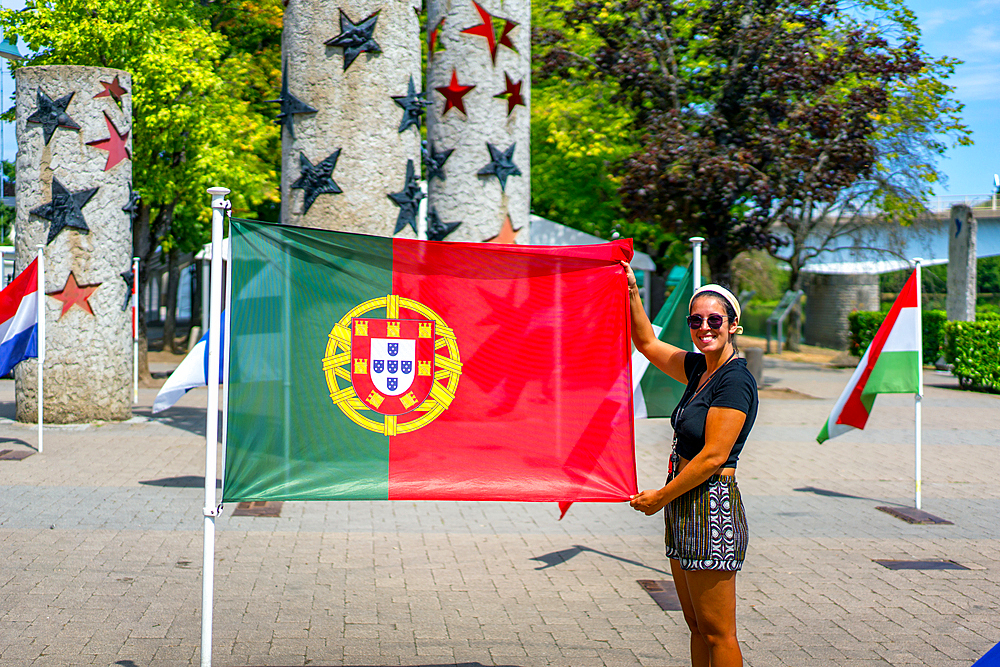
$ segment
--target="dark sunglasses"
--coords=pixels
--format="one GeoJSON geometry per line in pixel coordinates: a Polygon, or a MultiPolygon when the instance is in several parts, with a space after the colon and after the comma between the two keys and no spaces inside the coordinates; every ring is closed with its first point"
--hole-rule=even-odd
{"type": "MultiPolygon", "coordinates": [[[[725,317],[721,315],[713,313],[707,317],[708,326],[712,329],[720,329],[725,320],[725,317]]],[[[696,330],[701,328],[703,321],[703,316],[699,314],[687,316],[687,322],[690,329],[696,330]]]]}

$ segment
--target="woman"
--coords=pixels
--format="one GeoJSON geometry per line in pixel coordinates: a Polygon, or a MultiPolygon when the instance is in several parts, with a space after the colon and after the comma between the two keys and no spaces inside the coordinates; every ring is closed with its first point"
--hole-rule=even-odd
{"type": "Polygon", "coordinates": [[[644,311],[633,272],[623,261],[628,280],[633,342],[638,350],[664,372],[687,387],[671,418],[674,431],[674,443],[666,485],[659,489],[643,491],[632,497],[630,506],[651,516],[664,507],[666,552],[685,619],[692,633],[690,642],[693,667],[730,667],[743,665],[736,630],[736,572],[741,568],[747,545],[747,526],[735,477],[737,460],[756,417],[758,401],[756,384],[743,359],[738,359],[734,336],[742,332],[739,303],[729,291],[715,284],[698,289],[690,301],[688,323],[698,353],[686,351],[658,340],[644,311]]]}

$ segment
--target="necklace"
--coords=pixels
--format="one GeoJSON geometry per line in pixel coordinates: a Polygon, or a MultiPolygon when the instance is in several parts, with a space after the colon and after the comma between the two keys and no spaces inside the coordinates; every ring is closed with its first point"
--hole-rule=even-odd
{"type": "Polygon", "coordinates": [[[730,356],[720,366],[715,369],[702,381],[700,383],[690,398],[685,402],[685,406],[693,400],[708,383],[717,372],[726,365],[736,356],[737,352],[734,350],[730,356]]]}

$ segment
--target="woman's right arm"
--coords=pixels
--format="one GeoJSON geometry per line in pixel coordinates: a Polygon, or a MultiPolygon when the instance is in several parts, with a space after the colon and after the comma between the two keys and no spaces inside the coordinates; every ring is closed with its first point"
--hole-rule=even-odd
{"type": "Polygon", "coordinates": [[[632,340],[637,350],[649,359],[651,363],[676,381],[686,384],[687,378],[684,366],[686,351],[658,339],[646,314],[641,299],[633,271],[627,262],[620,261],[627,274],[631,321],[632,340]]]}

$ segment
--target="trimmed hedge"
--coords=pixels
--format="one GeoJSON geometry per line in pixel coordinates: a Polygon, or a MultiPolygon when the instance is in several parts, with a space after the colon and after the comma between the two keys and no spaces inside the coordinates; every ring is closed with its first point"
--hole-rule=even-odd
{"type": "MultiPolygon", "coordinates": [[[[850,337],[849,350],[851,354],[860,358],[871,342],[888,313],[877,311],[854,311],[848,315],[850,330],[850,337]]],[[[922,311],[922,328],[923,356],[925,364],[932,364],[939,358],[944,342],[944,326],[946,322],[946,312],[939,310],[922,311]]]]}
{"type": "Polygon", "coordinates": [[[946,340],[945,345],[945,355],[947,362],[953,365],[952,373],[959,378],[960,385],[966,389],[976,389],[1000,393],[1000,316],[988,316],[974,322],[954,321],[945,323],[946,340]]]}

